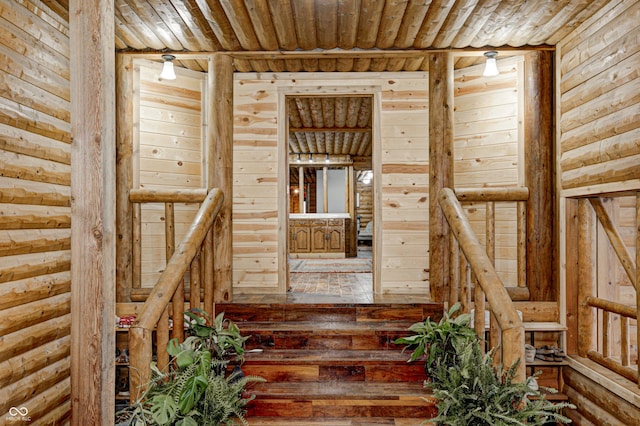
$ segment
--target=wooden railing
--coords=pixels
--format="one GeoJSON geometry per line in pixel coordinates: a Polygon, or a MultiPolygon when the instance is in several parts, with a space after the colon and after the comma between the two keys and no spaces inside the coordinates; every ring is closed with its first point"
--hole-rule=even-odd
{"type": "MultiPolygon", "coordinates": [[[[636,366],[631,366],[631,353],[632,341],[630,331],[630,319],[636,319],[636,346],[640,339],[640,329],[637,325],[637,320],[640,314],[640,231],[636,235],[636,257],[635,261],[626,246],[621,234],[600,197],[594,197],[579,201],[579,239],[578,243],[581,253],[579,260],[578,305],[578,354],[589,359],[634,382],[640,387],[640,354],[636,353],[638,358],[636,366]],[[598,268],[604,268],[597,261],[595,226],[593,215],[599,221],[620,264],[623,268],[635,292],[635,304],[623,304],[599,296],[597,282],[598,268]],[[612,326],[617,315],[620,319],[620,327],[619,342],[612,326]],[[589,203],[594,210],[589,209],[589,203]]],[[[640,192],[636,192],[636,228],[640,223],[640,192]]],[[[613,269],[612,265],[607,265],[607,274],[613,269]]]]}
{"type": "Polygon", "coordinates": [[[211,315],[214,315],[214,286],[212,268],[204,268],[205,279],[201,281],[201,255],[205,258],[204,264],[213,267],[213,236],[212,225],[222,205],[223,195],[220,189],[214,188],[206,195],[202,190],[190,191],[171,191],[131,190],[130,199],[133,203],[152,202],[165,202],[165,222],[167,265],[146,299],[135,324],[129,329],[130,375],[131,400],[136,400],[142,387],[150,380],[150,364],[152,360],[153,348],[152,336],[154,329],[156,334],[157,362],[160,369],[168,364],[169,357],[166,351],[170,329],[169,312],[173,313],[172,337],[184,340],[184,324],[183,313],[186,305],[185,300],[184,277],[188,267],[190,274],[189,307],[201,307],[211,315]],[[203,202],[181,244],[175,249],[173,206],[174,202],[203,202]],[[204,304],[201,296],[204,292],[204,304]],[[201,282],[204,288],[202,293],[201,282]]]}
{"type": "Polygon", "coordinates": [[[637,368],[630,367],[630,359],[631,349],[629,319],[637,319],[637,308],[595,297],[588,297],[586,301],[587,305],[593,307],[602,311],[600,328],[602,331],[602,346],[600,351],[592,350],[587,351],[587,357],[592,360],[619,374],[632,381],[637,382],[639,377],[637,368]],[[614,340],[611,325],[613,323],[611,314],[620,315],[620,352],[619,357],[613,358],[613,348],[614,340]]]}
{"type": "MultiPolygon", "coordinates": [[[[518,362],[515,380],[523,382],[526,377],[524,348],[525,342],[524,327],[511,298],[495,270],[493,263],[485,248],[479,242],[454,191],[449,188],[443,188],[439,194],[439,201],[452,232],[452,250],[450,258],[460,260],[454,267],[463,264],[459,268],[468,278],[468,284],[459,292],[453,289],[456,283],[450,283],[450,297],[455,296],[456,301],[461,297],[468,310],[471,301],[470,282],[470,272],[475,275],[477,282],[474,292],[474,307],[476,314],[474,318],[474,327],[480,336],[485,336],[484,312],[487,307],[491,314],[491,325],[494,333],[501,341],[498,359],[507,368],[518,362]],[[463,260],[459,254],[459,249],[465,255],[463,260]],[[489,305],[485,307],[485,297],[489,305]]],[[[495,190],[478,190],[478,194],[470,190],[465,191],[467,199],[471,198],[490,202],[510,200],[519,201],[528,197],[528,190],[520,188],[508,189],[495,190]]]]}

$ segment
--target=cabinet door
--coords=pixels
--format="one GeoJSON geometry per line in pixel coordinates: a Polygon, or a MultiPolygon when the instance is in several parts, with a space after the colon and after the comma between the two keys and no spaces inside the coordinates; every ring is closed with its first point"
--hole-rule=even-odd
{"type": "Polygon", "coordinates": [[[310,236],[310,227],[294,227],[292,232],[291,251],[293,253],[308,253],[311,251],[310,236]]]}
{"type": "Polygon", "coordinates": [[[327,251],[332,252],[340,253],[344,253],[345,249],[344,236],[344,226],[329,226],[327,229],[328,240],[327,243],[328,244],[327,251]]]}
{"type": "Polygon", "coordinates": [[[322,253],[327,251],[327,230],[326,226],[313,226],[311,229],[311,251],[314,253],[322,253]]]}

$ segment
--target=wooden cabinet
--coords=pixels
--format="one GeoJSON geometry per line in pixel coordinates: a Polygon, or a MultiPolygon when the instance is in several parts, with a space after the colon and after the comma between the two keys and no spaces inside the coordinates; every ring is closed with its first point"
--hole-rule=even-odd
{"type": "Polygon", "coordinates": [[[349,223],[349,219],[338,218],[340,219],[314,219],[310,220],[298,219],[291,219],[289,224],[290,230],[290,254],[305,255],[325,257],[345,257],[345,225],[349,223]]]}

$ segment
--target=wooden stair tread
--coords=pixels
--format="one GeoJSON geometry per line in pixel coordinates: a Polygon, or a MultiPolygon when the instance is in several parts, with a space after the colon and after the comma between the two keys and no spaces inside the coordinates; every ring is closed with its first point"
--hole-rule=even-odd
{"type": "Polygon", "coordinates": [[[289,364],[293,363],[300,364],[313,364],[320,365],[329,363],[334,365],[343,364],[351,364],[355,363],[362,364],[398,363],[403,365],[407,364],[410,355],[401,351],[367,350],[322,350],[276,349],[272,349],[261,352],[247,353],[245,357],[245,364],[268,364],[272,363],[279,364],[289,364]]]}
{"type": "Polygon", "coordinates": [[[421,419],[385,417],[351,418],[309,418],[255,417],[251,417],[250,422],[251,426],[374,426],[378,425],[395,426],[419,426],[424,425],[425,419],[421,419]]]}
{"type": "Polygon", "coordinates": [[[348,322],[328,321],[308,321],[286,322],[246,322],[238,325],[243,333],[249,333],[255,331],[273,331],[288,332],[301,331],[314,334],[325,333],[339,333],[360,334],[389,331],[398,332],[409,332],[408,329],[414,322],[385,321],[375,322],[364,322],[352,321],[348,322]]]}
{"type": "Polygon", "coordinates": [[[409,405],[410,400],[421,405],[432,405],[432,403],[423,400],[422,398],[429,395],[429,391],[425,389],[423,383],[383,383],[361,382],[284,382],[272,383],[266,382],[257,384],[251,387],[251,392],[255,394],[257,398],[294,398],[300,400],[334,399],[338,397],[344,400],[358,400],[362,399],[373,400],[406,400],[409,405]]]}

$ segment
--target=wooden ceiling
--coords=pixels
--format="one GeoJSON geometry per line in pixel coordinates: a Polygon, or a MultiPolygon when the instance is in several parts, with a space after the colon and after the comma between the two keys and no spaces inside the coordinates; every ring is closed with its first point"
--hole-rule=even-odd
{"type": "MultiPolygon", "coordinates": [[[[293,0],[115,0],[116,48],[122,51],[195,52],[228,51],[237,53],[234,62],[236,70],[244,72],[255,71],[407,71],[424,70],[428,67],[423,51],[430,49],[459,49],[516,48],[555,44],[579,24],[590,17],[606,4],[606,0],[293,0]],[[255,55],[270,51],[272,55],[255,55]],[[341,55],[346,50],[354,55],[341,55]],[[312,53],[304,57],[299,53],[312,53]]],[[[47,0],[52,4],[68,9],[68,0],[47,0]]],[[[205,64],[193,60],[189,67],[194,69],[205,64]]]]}

